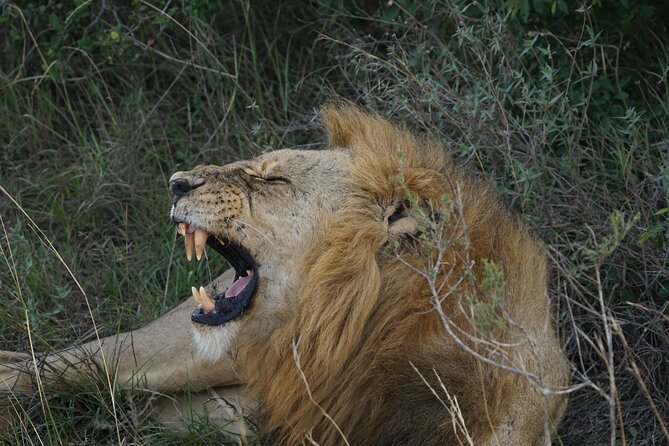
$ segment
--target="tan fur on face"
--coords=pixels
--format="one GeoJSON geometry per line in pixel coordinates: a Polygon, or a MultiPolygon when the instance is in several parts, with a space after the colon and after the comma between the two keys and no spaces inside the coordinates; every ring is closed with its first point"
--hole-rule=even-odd
{"type": "MultiPolygon", "coordinates": [[[[280,444],[296,444],[308,437],[321,444],[370,444],[459,444],[466,442],[463,429],[454,428],[450,412],[428,386],[432,386],[445,401],[444,389],[458,400],[468,433],[475,444],[540,444],[545,432],[560,420],[567,400],[562,396],[542,397],[528,379],[477,359],[472,352],[488,357],[495,355],[466,336],[482,336],[472,322],[471,299],[485,303],[487,298],[474,279],[461,283],[457,291],[440,304],[445,317],[465,341],[458,344],[448,332],[431,302],[427,280],[387,250],[392,232],[385,218],[388,209],[405,199],[407,189],[421,200],[439,205],[444,194],[462,203],[457,225],[470,245],[455,245],[447,251],[438,275],[448,291],[471,261],[474,273],[480,277],[484,261],[494,261],[505,274],[505,300],[500,311],[511,321],[504,327],[490,329],[484,339],[505,344],[495,350],[505,354],[507,359],[492,358],[538,377],[544,387],[557,387],[569,384],[569,368],[553,332],[546,290],[546,263],[542,248],[521,222],[502,207],[489,186],[454,168],[441,148],[416,139],[377,116],[365,114],[353,107],[326,110],[325,121],[331,145],[349,149],[354,155],[349,165],[351,190],[337,211],[327,215],[300,261],[296,297],[286,298],[286,306],[274,315],[280,322],[272,331],[241,333],[239,343],[244,381],[261,400],[263,423],[280,444]]],[[[423,265],[425,258],[408,248],[402,254],[409,265],[423,265]]]]}

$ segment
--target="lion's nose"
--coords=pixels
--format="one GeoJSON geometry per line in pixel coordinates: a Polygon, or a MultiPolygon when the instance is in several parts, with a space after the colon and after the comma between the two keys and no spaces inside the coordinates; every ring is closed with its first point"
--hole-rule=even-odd
{"type": "Polygon", "coordinates": [[[202,180],[194,180],[183,178],[178,178],[170,181],[169,184],[170,191],[175,201],[189,192],[194,189],[201,186],[205,182],[202,180]]]}

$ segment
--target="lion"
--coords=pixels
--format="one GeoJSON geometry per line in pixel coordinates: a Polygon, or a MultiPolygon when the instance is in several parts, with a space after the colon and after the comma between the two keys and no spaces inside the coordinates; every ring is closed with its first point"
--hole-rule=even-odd
{"type": "MultiPolygon", "coordinates": [[[[233,268],[207,286],[193,286],[192,299],[146,327],[46,356],[35,374],[32,357],[6,352],[1,354],[0,385],[14,394],[36,392],[36,381],[52,381],[64,386],[103,367],[110,386],[139,386],[161,392],[202,391],[204,395],[241,395],[221,419],[237,424],[236,435],[251,435],[243,419],[250,414],[260,427],[259,434],[277,444],[413,444],[536,445],[547,443],[565,411],[571,369],[554,331],[547,287],[547,262],[543,246],[518,216],[506,209],[489,184],[453,162],[441,146],[394,125],[378,115],[347,104],[327,107],[322,116],[329,145],[323,150],[279,150],[222,166],[203,165],[173,175],[169,183],[173,201],[170,216],[184,240],[187,259],[218,253],[233,268]]],[[[178,418],[181,412],[167,409],[168,417],[178,418]]]]}

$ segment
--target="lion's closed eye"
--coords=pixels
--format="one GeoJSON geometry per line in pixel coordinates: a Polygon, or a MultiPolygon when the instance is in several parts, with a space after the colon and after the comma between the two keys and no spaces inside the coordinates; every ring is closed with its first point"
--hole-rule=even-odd
{"type": "Polygon", "coordinates": [[[270,183],[282,183],[286,184],[291,182],[290,181],[287,177],[275,175],[268,175],[266,176],[255,176],[252,178],[262,181],[270,183]]]}

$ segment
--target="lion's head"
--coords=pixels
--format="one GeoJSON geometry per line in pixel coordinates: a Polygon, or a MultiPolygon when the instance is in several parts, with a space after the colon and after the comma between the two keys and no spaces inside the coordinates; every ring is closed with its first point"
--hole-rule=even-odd
{"type": "Polygon", "coordinates": [[[198,308],[192,313],[197,345],[211,360],[222,356],[234,343],[246,385],[262,399],[261,420],[280,443],[295,444],[310,436],[321,444],[341,444],[343,436],[353,444],[439,444],[473,439],[474,443],[534,444],[563,413],[565,398],[545,391],[568,383],[568,368],[552,328],[546,289],[546,264],[544,251],[522,222],[503,207],[489,186],[454,166],[442,148],[395,127],[382,118],[350,106],[326,109],[323,119],[331,148],[319,151],[281,150],[221,167],[203,166],[173,175],[170,185],[174,201],[171,215],[186,239],[187,251],[200,256],[205,242],[229,261],[236,271],[235,281],[224,289],[193,289],[198,308]],[[504,276],[494,283],[486,276],[489,268],[504,276]]]}
{"type": "Polygon", "coordinates": [[[173,196],[172,217],[185,237],[187,256],[201,258],[205,242],[217,253],[223,256],[236,271],[235,281],[224,289],[200,290],[199,284],[192,289],[198,306],[192,315],[198,348],[212,360],[224,355],[246,319],[270,317],[285,306],[285,297],[296,292],[298,262],[312,236],[327,214],[339,209],[349,189],[347,164],[350,160],[350,153],[342,150],[320,151],[296,150],[278,150],[247,161],[242,161],[222,166],[198,166],[191,171],[174,173],[170,181],[170,188],[173,196]]]}

